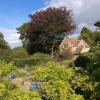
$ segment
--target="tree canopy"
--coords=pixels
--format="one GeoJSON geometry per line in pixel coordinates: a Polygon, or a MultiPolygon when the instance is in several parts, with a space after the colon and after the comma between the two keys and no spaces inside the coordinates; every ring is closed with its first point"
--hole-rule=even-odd
{"type": "Polygon", "coordinates": [[[98,21],[93,25],[99,28],[100,30],[100,21],[98,21]]]}
{"type": "Polygon", "coordinates": [[[84,40],[91,45],[92,43],[91,39],[92,37],[92,31],[86,27],[83,27],[80,34],[79,38],[83,39],[84,40]]]}
{"type": "Polygon", "coordinates": [[[10,48],[8,44],[4,39],[4,37],[2,33],[0,31],[0,49],[6,49],[10,48]]]}
{"type": "Polygon", "coordinates": [[[86,41],[89,45],[94,46],[95,46],[99,44],[100,44],[100,31],[96,31],[92,32],[91,30],[86,27],[83,27],[83,28],[79,37],[80,38],[86,41]]]}
{"type": "Polygon", "coordinates": [[[30,22],[26,23],[21,26],[17,28],[19,35],[20,33],[20,38],[23,42],[24,47],[26,47],[28,52],[31,54],[33,54],[35,52],[39,52],[50,53],[53,47],[54,46],[55,50],[57,49],[59,42],[56,40],[62,40],[62,36],[64,36],[66,32],[66,35],[70,34],[75,30],[76,26],[76,25],[73,20],[72,16],[72,12],[71,11],[66,9],[65,7],[57,8],[50,8],[52,7],[45,9],[47,10],[42,10],[31,15],[30,16],[30,20],[31,18],[30,22]],[[57,44],[55,45],[53,44],[57,44]]]}

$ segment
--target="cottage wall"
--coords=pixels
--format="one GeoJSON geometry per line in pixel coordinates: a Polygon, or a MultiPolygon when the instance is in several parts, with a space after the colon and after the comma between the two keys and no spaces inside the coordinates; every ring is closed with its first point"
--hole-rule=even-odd
{"type": "Polygon", "coordinates": [[[78,47],[72,47],[71,51],[72,49],[72,52],[75,52],[77,48],[78,47]]]}
{"type": "Polygon", "coordinates": [[[84,47],[81,52],[81,53],[85,53],[89,51],[90,50],[89,46],[88,48],[84,47]]]}
{"type": "Polygon", "coordinates": [[[78,45],[81,46],[83,46],[83,48],[81,52],[82,53],[84,53],[89,52],[90,48],[87,43],[83,40],[82,39],[78,45]]]}

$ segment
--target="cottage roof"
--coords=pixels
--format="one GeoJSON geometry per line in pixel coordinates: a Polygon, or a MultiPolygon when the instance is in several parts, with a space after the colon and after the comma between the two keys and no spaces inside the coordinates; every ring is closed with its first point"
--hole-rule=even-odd
{"type": "MultiPolygon", "coordinates": [[[[83,46],[88,47],[90,46],[83,40],[82,39],[80,40],[76,38],[69,38],[65,37],[60,45],[60,46],[64,45],[73,46],[78,46],[81,40],[83,41],[83,46]]],[[[81,44],[81,46],[82,46],[82,45],[81,44]]]]}
{"type": "Polygon", "coordinates": [[[75,38],[69,38],[65,37],[62,42],[61,45],[68,45],[77,46],[79,43],[81,41],[75,38]]]}

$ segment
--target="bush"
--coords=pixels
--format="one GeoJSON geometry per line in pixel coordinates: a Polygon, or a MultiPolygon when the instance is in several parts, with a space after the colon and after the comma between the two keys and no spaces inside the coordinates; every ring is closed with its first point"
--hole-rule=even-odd
{"type": "Polygon", "coordinates": [[[94,70],[91,74],[91,76],[92,80],[100,82],[100,68],[98,68],[94,70]]]}
{"type": "Polygon", "coordinates": [[[65,66],[58,64],[60,63],[48,62],[46,65],[46,67],[37,67],[37,69],[33,71],[33,80],[36,81],[40,81],[45,82],[49,80],[53,80],[60,79],[66,81],[71,79],[74,74],[74,70],[71,68],[66,68],[65,66]]]}
{"type": "Polygon", "coordinates": [[[2,61],[0,61],[0,76],[6,75],[14,71],[15,70],[14,63],[12,62],[6,63],[8,62],[2,61]]]}
{"type": "Polygon", "coordinates": [[[37,53],[36,53],[30,57],[30,59],[34,59],[36,62],[41,64],[42,63],[46,63],[51,60],[51,58],[49,54],[37,53]]]}
{"type": "Polygon", "coordinates": [[[47,62],[51,60],[50,55],[46,54],[39,53],[35,53],[35,54],[31,56],[26,59],[15,59],[14,61],[16,66],[21,67],[26,67],[29,66],[27,67],[32,66],[41,65],[45,65],[47,62]]]}
{"type": "Polygon", "coordinates": [[[87,56],[81,55],[79,56],[78,56],[74,62],[76,67],[83,67],[83,68],[88,66],[89,62],[90,64],[90,60],[87,56]]]}
{"type": "Polygon", "coordinates": [[[0,84],[0,98],[2,98],[2,97],[6,92],[6,88],[5,84],[1,83],[0,84]]]}
{"type": "Polygon", "coordinates": [[[65,99],[73,100],[77,99],[82,100],[90,100],[90,98],[92,98],[95,87],[95,83],[93,83],[90,81],[88,73],[83,70],[83,68],[71,67],[72,68],[68,67],[67,67],[63,65],[58,64],[60,63],[48,62],[46,66],[47,67],[37,67],[37,69],[33,70],[32,82],[33,81],[38,82],[42,82],[43,84],[41,88],[41,93],[43,100],[58,100],[60,97],[60,100],[67,100],[65,99]]]}
{"type": "Polygon", "coordinates": [[[41,100],[41,98],[38,92],[33,91],[33,92],[24,91],[18,88],[13,89],[12,91],[10,91],[8,96],[6,96],[5,100],[41,100]]]}
{"type": "Polygon", "coordinates": [[[4,60],[8,62],[10,62],[12,59],[12,54],[10,49],[0,49],[0,60],[4,60]]]}
{"type": "Polygon", "coordinates": [[[29,57],[29,56],[26,50],[22,47],[18,47],[13,49],[12,50],[12,55],[13,59],[23,59],[24,57],[24,59],[29,57]]]}
{"type": "Polygon", "coordinates": [[[66,66],[69,67],[74,67],[74,64],[72,60],[66,60],[68,59],[64,60],[61,62],[61,64],[66,66]]]}
{"type": "Polygon", "coordinates": [[[36,61],[35,63],[34,59],[16,59],[15,61],[14,59],[15,65],[16,66],[22,68],[26,67],[35,66],[36,65],[36,61]]]}
{"type": "Polygon", "coordinates": [[[56,100],[60,99],[61,100],[66,100],[69,96],[70,98],[71,91],[70,93],[71,89],[70,85],[68,81],[72,79],[72,77],[74,74],[74,70],[71,68],[66,68],[66,67],[62,65],[62,67],[59,63],[49,62],[48,62],[46,66],[47,67],[41,68],[43,67],[38,67],[37,69],[33,71],[33,81],[42,82],[44,83],[41,89],[42,89],[41,92],[41,93],[43,100],[56,100]]]}

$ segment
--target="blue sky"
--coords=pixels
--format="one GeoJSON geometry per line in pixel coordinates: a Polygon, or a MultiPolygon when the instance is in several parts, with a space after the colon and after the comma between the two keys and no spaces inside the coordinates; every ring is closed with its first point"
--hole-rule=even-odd
{"type": "Polygon", "coordinates": [[[33,13],[40,9],[44,8],[53,7],[59,7],[64,6],[68,9],[72,10],[73,14],[74,21],[75,21],[77,25],[78,25],[77,30],[75,35],[73,35],[74,37],[79,35],[80,32],[83,26],[85,26],[91,29],[95,29],[93,25],[98,20],[100,20],[100,12],[98,11],[100,8],[100,0],[0,0],[0,33],[1,31],[4,35],[5,40],[7,41],[12,48],[23,45],[19,39],[19,34],[16,33],[16,28],[26,22],[30,20],[29,19],[28,15],[33,13]]]}
{"type": "Polygon", "coordinates": [[[0,0],[0,27],[6,27],[4,28],[14,29],[24,22],[28,21],[29,20],[28,15],[33,12],[36,11],[41,8],[44,7],[45,4],[43,0],[0,0]]]}

